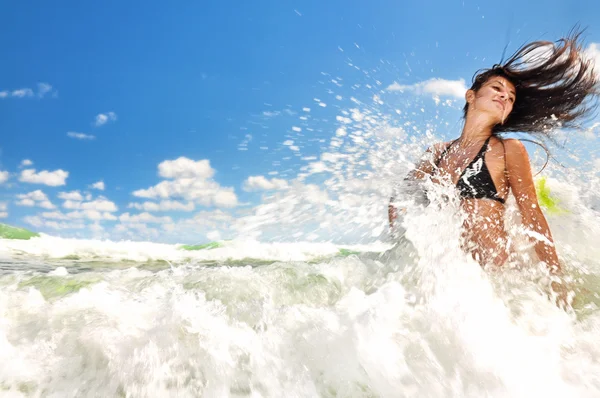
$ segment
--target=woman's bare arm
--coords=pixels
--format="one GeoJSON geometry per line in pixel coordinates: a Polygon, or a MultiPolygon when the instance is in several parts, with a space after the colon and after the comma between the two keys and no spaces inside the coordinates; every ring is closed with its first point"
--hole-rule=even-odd
{"type": "MultiPolygon", "coordinates": [[[[408,174],[405,178],[405,180],[423,180],[428,175],[432,175],[435,167],[435,160],[440,156],[442,152],[450,143],[440,143],[428,148],[412,170],[408,174]]],[[[388,206],[388,213],[389,227],[393,228],[394,221],[397,217],[397,210],[392,203],[395,200],[393,195],[388,206]]]]}
{"type": "Polygon", "coordinates": [[[530,161],[525,147],[519,140],[513,139],[508,139],[504,141],[506,156],[506,165],[510,187],[514,195],[521,214],[523,224],[539,235],[538,237],[533,237],[535,240],[535,250],[540,260],[545,262],[548,266],[552,274],[558,274],[561,270],[552,235],[545,217],[539,205],[530,165],[530,161]]]}
{"type": "Polygon", "coordinates": [[[444,149],[450,144],[448,143],[441,143],[433,146],[427,149],[424,154],[415,166],[415,168],[408,173],[407,178],[415,180],[420,180],[424,179],[428,175],[432,175],[434,171],[435,167],[435,159],[439,158],[444,149]]]}

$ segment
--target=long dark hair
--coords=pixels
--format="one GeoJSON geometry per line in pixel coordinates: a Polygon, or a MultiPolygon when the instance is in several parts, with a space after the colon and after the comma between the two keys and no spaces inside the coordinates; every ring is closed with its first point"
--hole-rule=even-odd
{"type": "MultiPolygon", "coordinates": [[[[596,103],[591,101],[598,96],[598,77],[593,68],[593,62],[583,55],[579,40],[582,32],[573,30],[569,36],[554,43],[549,41],[537,41],[524,45],[507,60],[488,69],[480,70],[475,74],[471,88],[476,92],[492,76],[502,76],[514,84],[516,91],[516,100],[512,111],[503,124],[494,126],[493,133],[514,132],[539,133],[546,135],[555,127],[569,128],[577,126],[577,121],[595,109],[596,103]]],[[[468,110],[468,102],[463,109],[465,118],[468,110]]]]}

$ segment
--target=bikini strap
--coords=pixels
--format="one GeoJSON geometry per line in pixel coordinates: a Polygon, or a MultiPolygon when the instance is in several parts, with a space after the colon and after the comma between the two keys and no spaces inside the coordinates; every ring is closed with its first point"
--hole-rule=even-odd
{"type": "Polygon", "coordinates": [[[437,159],[434,166],[439,167],[439,164],[444,156],[450,148],[457,140],[458,139],[455,139],[449,144],[447,146],[441,154],[437,159]]]}
{"type": "Polygon", "coordinates": [[[488,147],[489,147],[489,143],[492,137],[491,135],[490,137],[488,137],[484,143],[484,146],[483,144],[482,149],[484,152],[487,151],[488,147]]]}

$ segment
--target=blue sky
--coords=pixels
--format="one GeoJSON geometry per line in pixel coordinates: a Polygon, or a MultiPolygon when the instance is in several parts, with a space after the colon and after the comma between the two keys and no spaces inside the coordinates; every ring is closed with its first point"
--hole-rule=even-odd
{"type": "Polygon", "coordinates": [[[320,160],[343,122],[344,111],[352,108],[352,98],[363,102],[377,94],[380,101],[367,107],[389,122],[411,119],[419,128],[409,133],[422,134],[428,121],[434,121],[437,137],[450,134],[443,126],[455,126],[460,114],[460,78],[468,82],[475,71],[498,61],[507,42],[509,54],[525,42],[539,39],[556,40],[577,24],[586,27],[586,45],[600,42],[600,8],[591,1],[538,1],[522,2],[418,1],[332,1],[231,2],[124,2],[120,1],[47,3],[10,2],[2,5],[0,88],[0,221],[60,236],[141,239],[186,243],[233,237],[232,225],[241,217],[263,212],[268,200],[290,197],[323,205],[334,198],[313,199],[323,193],[325,178],[315,178],[312,185],[297,179],[303,167],[320,160]],[[444,79],[430,90],[424,89],[429,79],[444,79]],[[402,94],[389,89],[394,83],[405,88],[402,94]],[[441,110],[438,102],[453,101],[441,110]]]}

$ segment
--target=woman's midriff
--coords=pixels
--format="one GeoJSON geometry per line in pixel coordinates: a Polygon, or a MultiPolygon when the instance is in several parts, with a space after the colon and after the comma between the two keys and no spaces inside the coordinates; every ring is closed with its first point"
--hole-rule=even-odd
{"type": "Polygon", "coordinates": [[[463,226],[462,239],[462,244],[463,250],[472,254],[473,258],[483,266],[488,265],[502,266],[506,261],[509,255],[507,245],[507,235],[504,226],[504,204],[490,199],[468,199],[464,198],[462,201],[462,207],[465,212],[466,216],[463,226]]]}

